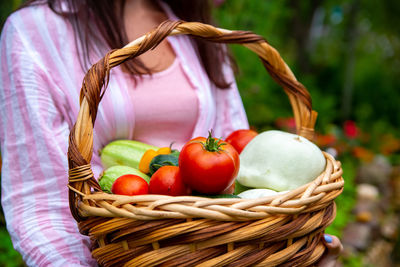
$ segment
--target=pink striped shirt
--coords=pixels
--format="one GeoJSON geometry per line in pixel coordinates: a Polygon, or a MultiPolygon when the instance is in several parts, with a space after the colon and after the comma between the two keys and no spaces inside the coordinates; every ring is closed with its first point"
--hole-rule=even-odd
{"type": "MultiPolygon", "coordinates": [[[[68,205],[67,174],[67,158],[68,134],[77,117],[79,109],[79,93],[84,73],[80,67],[71,25],[43,5],[23,9],[12,14],[8,19],[2,31],[0,43],[0,131],[1,153],[3,158],[2,179],[2,202],[7,224],[15,249],[20,252],[28,266],[96,266],[88,248],[90,239],[79,234],[77,226],[70,213],[68,205]]],[[[224,70],[226,78],[233,83],[229,90],[217,90],[210,82],[198,59],[190,39],[186,36],[175,36],[168,39],[183,69],[196,93],[198,101],[197,119],[191,137],[207,135],[208,130],[213,129],[215,136],[224,137],[233,130],[249,127],[231,69],[226,65],[224,70]]],[[[100,105],[94,131],[94,153],[92,165],[96,177],[102,168],[96,151],[114,139],[132,139],[135,133],[135,114],[129,96],[132,83],[118,67],[111,71],[111,79],[106,93],[100,105]]],[[[166,6],[162,5],[171,19],[177,19],[166,6]]]]}
{"type": "Polygon", "coordinates": [[[180,150],[187,141],[192,137],[192,133],[197,119],[198,103],[196,94],[181,66],[180,60],[176,58],[171,66],[160,72],[151,75],[143,75],[135,88],[131,89],[134,110],[135,114],[135,126],[134,139],[142,142],[147,143],[160,147],[168,147],[173,141],[173,148],[180,150]]]}

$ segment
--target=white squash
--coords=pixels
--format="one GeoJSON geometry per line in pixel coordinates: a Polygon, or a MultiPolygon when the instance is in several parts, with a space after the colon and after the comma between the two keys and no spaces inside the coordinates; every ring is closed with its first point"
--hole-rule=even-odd
{"type": "Polygon", "coordinates": [[[260,188],[268,188],[277,191],[291,190],[296,188],[313,180],[325,170],[326,160],[320,149],[314,144],[308,140],[300,136],[286,132],[273,130],[260,133],[248,143],[240,155],[240,167],[237,179],[239,183],[247,187],[260,188]]]}
{"type": "Polygon", "coordinates": [[[238,194],[239,197],[243,199],[255,199],[264,197],[277,195],[286,193],[287,191],[278,192],[273,190],[267,189],[251,189],[247,190],[242,192],[243,193],[238,194]]]}

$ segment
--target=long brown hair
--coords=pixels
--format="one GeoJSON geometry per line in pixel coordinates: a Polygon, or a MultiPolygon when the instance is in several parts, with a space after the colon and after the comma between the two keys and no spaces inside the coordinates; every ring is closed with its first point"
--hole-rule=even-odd
{"type": "MultiPolygon", "coordinates": [[[[47,4],[53,12],[68,19],[74,28],[76,45],[81,54],[80,61],[83,70],[87,70],[91,66],[90,51],[96,49],[105,50],[99,44],[106,44],[105,49],[114,49],[121,48],[130,41],[127,38],[122,15],[125,0],[118,1],[106,0],[29,0],[20,7],[23,8],[32,5],[43,4],[47,4]],[[60,7],[62,1],[67,9],[60,7]],[[114,29],[121,29],[119,32],[114,29]]],[[[228,88],[230,84],[226,80],[223,74],[222,67],[223,63],[228,60],[234,66],[232,59],[226,49],[222,49],[221,45],[194,38],[194,42],[197,48],[201,62],[210,80],[219,88],[228,88]]],[[[187,21],[196,21],[214,25],[211,14],[211,3],[207,0],[163,0],[180,19],[187,21]]],[[[139,59],[132,59],[124,63],[124,67],[132,74],[142,74],[146,73],[151,74],[151,70],[146,67],[139,59]]]]}

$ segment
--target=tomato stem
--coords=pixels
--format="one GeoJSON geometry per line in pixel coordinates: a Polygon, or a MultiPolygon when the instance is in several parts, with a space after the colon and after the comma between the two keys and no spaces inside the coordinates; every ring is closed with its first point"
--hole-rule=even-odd
{"type": "Polygon", "coordinates": [[[227,144],[223,142],[221,143],[220,144],[221,138],[217,139],[212,137],[212,131],[209,131],[209,133],[208,138],[207,138],[205,143],[202,143],[205,150],[212,152],[219,152],[223,150],[221,147],[222,145],[226,145],[227,144]]]}

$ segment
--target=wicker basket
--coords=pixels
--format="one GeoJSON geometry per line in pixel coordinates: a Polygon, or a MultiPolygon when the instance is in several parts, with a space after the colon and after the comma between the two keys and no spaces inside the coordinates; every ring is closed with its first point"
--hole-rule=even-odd
{"type": "Polygon", "coordinates": [[[191,196],[176,197],[157,195],[126,196],[109,194],[102,192],[92,172],[90,163],[93,150],[93,128],[99,103],[106,88],[110,69],[157,46],[167,35],[189,34],[212,42],[231,43],[239,43],[258,54],[265,67],[274,80],[283,87],[288,96],[293,109],[299,135],[312,139],[317,112],[311,110],[311,98],[304,86],[298,82],[277,51],[261,37],[248,31],[230,31],[199,23],[166,21],[153,31],[134,41],[125,47],[109,53],[89,70],[84,79],[80,99],[80,111],[76,123],[70,133],[68,156],[69,162],[69,197],[71,212],[78,223],[81,234],[90,236],[92,243],[92,254],[101,266],[274,266],[311,266],[323,255],[325,248],[321,237],[325,229],[333,220],[337,211],[334,200],[342,191],[344,183],[340,163],[328,154],[324,154],[327,160],[325,171],[312,182],[282,195],[253,200],[237,199],[214,199],[191,196]]]}

